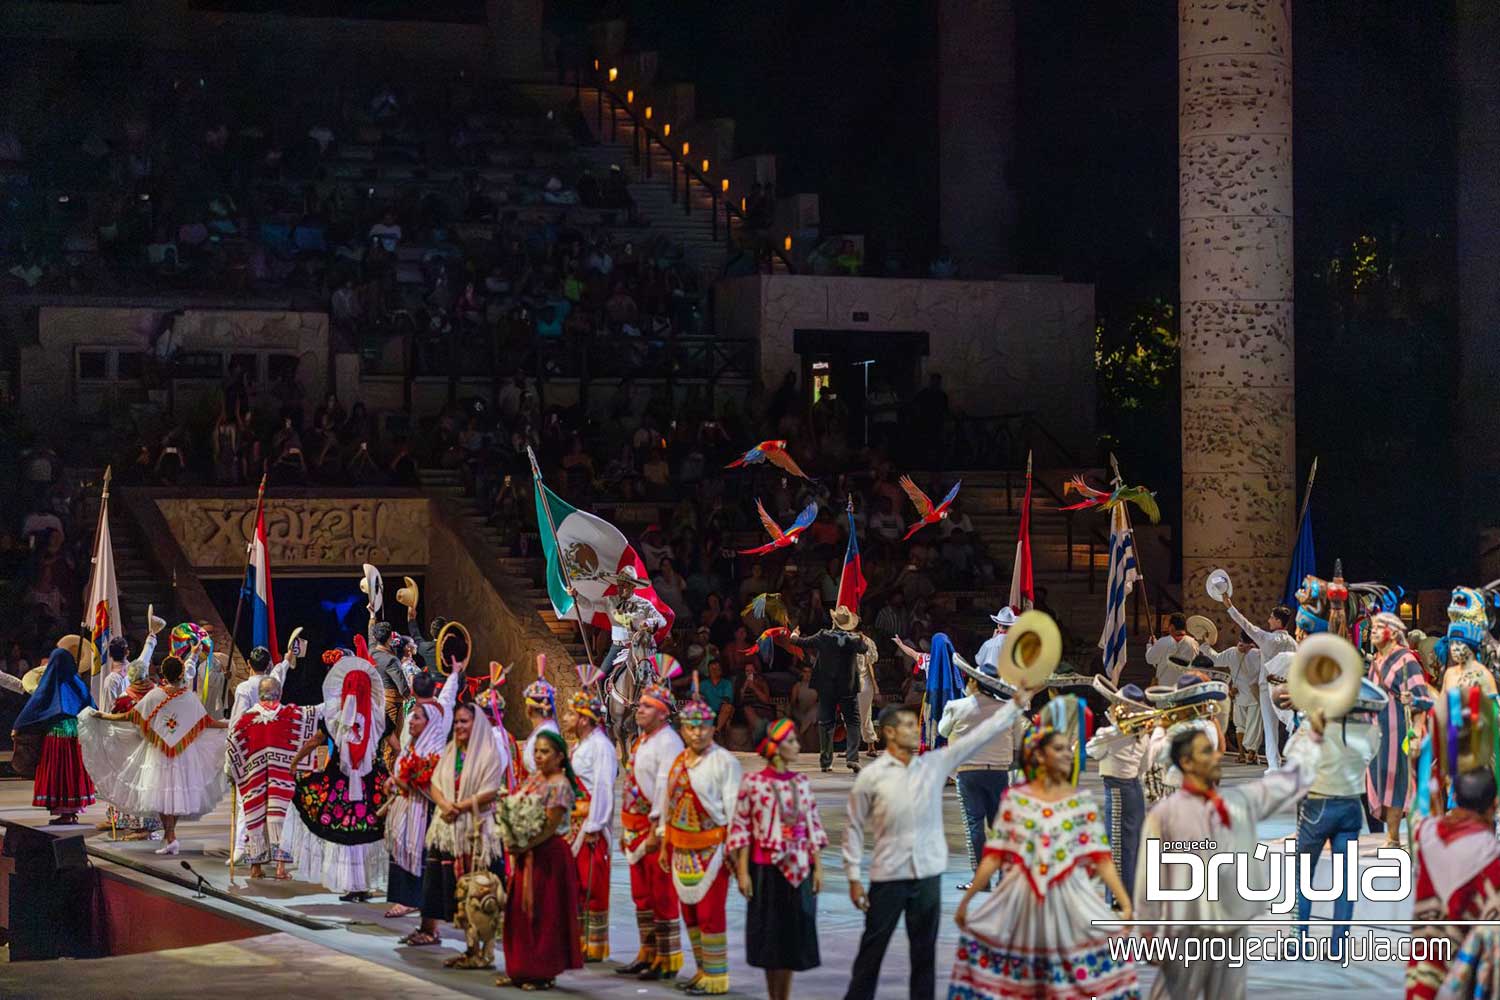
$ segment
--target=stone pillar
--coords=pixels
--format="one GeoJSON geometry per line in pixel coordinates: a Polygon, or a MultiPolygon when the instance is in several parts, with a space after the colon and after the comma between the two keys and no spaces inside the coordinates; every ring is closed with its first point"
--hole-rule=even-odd
{"type": "Polygon", "coordinates": [[[1018,203],[1010,175],[1014,155],[1016,124],[1016,20],[1013,0],[941,0],[938,6],[940,240],[957,258],[964,278],[993,278],[1011,269],[1018,203]]]}
{"type": "Polygon", "coordinates": [[[1500,44],[1500,9],[1490,0],[1458,0],[1455,68],[1459,102],[1457,173],[1457,247],[1460,372],[1465,482],[1465,541],[1483,552],[1493,547],[1500,516],[1493,501],[1500,491],[1500,410],[1492,403],[1496,385],[1500,385],[1500,63],[1494,56],[1500,44]]]}
{"type": "Polygon", "coordinates": [[[1294,537],[1296,499],[1294,386],[1291,0],[1179,0],[1179,156],[1184,605],[1196,609],[1209,604],[1202,583],[1214,567],[1226,567],[1234,582],[1236,602],[1257,622],[1280,598],[1294,537]]]}

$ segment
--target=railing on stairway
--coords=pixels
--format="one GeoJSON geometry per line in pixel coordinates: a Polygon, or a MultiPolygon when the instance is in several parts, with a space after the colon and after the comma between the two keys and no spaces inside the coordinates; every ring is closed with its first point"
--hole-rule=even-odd
{"type": "MultiPolygon", "coordinates": [[[[678,200],[678,178],[681,173],[681,199],[685,216],[692,213],[692,185],[696,182],[710,198],[713,239],[719,240],[719,216],[722,203],[726,241],[732,241],[732,222],[737,218],[743,228],[750,224],[747,216],[731,198],[720,196],[726,191],[723,177],[717,186],[706,172],[692,162],[681,144],[674,146],[666,132],[671,123],[656,127],[637,109],[633,91],[628,88],[624,97],[612,87],[608,71],[597,57],[591,64],[579,68],[574,75],[574,90],[580,106],[585,77],[591,78],[600,98],[596,103],[596,131],[602,141],[605,126],[604,115],[605,97],[609,101],[612,111],[622,111],[631,122],[633,162],[640,167],[644,158],[645,178],[653,177],[651,150],[653,144],[666,153],[672,165],[672,180],[669,188],[674,202],[678,200]]],[[[784,265],[788,273],[796,273],[796,269],[784,250],[772,242],[769,249],[784,265]]],[[[618,141],[618,119],[612,112],[609,119],[610,142],[618,141]]]]}

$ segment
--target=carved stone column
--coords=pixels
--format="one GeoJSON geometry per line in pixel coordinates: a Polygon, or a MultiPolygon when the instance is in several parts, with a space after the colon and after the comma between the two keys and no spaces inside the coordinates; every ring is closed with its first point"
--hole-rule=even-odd
{"type": "Polygon", "coordinates": [[[1179,0],[1179,153],[1184,602],[1189,608],[1207,605],[1202,582],[1216,565],[1228,569],[1234,581],[1236,603],[1258,622],[1280,597],[1292,544],[1296,506],[1293,321],[1292,72],[1290,0],[1179,0]]]}

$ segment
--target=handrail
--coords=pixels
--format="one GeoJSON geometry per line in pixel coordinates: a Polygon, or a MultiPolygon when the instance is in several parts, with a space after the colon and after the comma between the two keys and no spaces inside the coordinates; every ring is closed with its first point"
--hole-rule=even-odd
{"type": "MultiPolygon", "coordinates": [[[[718,239],[718,219],[720,192],[710,181],[706,174],[671,146],[664,136],[653,130],[631,104],[609,87],[602,60],[595,60],[595,88],[600,96],[597,108],[596,127],[602,141],[603,135],[603,98],[607,96],[611,100],[612,109],[624,111],[634,127],[632,141],[636,164],[640,163],[642,137],[647,145],[645,160],[647,176],[651,176],[651,160],[649,146],[653,141],[667,155],[673,164],[673,180],[669,189],[676,198],[676,171],[680,165],[684,175],[684,214],[691,214],[691,201],[687,186],[695,179],[710,196],[712,209],[713,238],[718,239]]],[[[731,235],[731,219],[736,216],[744,227],[749,225],[748,217],[728,198],[723,198],[726,236],[731,235]]],[[[789,273],[796,273],[795,267],[784,251],[772,242],[771,252],[781,260],[789,273]]],[[[575,76],[575,94],[581,94],[581,79],[586,70],[580,67],[575,76]]],[[[615,137],[614,115],[611,115],[611,140],[615,137]]]]}

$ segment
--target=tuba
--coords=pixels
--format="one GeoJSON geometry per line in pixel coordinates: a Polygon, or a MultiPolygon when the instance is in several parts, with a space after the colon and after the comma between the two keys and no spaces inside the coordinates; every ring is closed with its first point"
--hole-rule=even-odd
{"type": "Polygon", "coordinates": [[[1325,718],[1330,720],[1342,718],[1353,708],[1360,693],[1360,683],[1365,671],[1365,663],[1359,651],[1346,639],[1332,632],[1324,632],[1310,636],[1301,643],[1292,658],[1287,673],[1288,694],[1295,708],[1304,713],[1321,710],[1325,718]]]}
{"type": "Polygon", "coordinates": [[[1054,620],[1044,612],[1031,610],[1023,613],[1008,630],[1001,650],[997,667],[1000,678],[1011,687],[1038,690],[1044,687],[1061,660],[1062,646],[1060,631],[1054,620]]]}
{"type": "Polygon", "coordinates": [[[447,622],[438,633],[434,642],[434,657],[438,662],[430,667],[435,673],[445,676],[451,671],[445,653],[447,639],[454,633],[461,634],[464,650],[464,654],[459,666],[461,672],[465,672],[472,657],[473,650],[472,641],[468,630],[461,622],[455,620],[447,622]]]}

